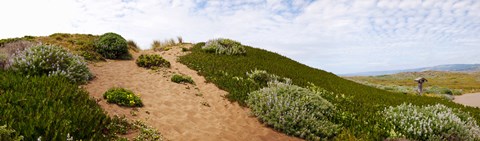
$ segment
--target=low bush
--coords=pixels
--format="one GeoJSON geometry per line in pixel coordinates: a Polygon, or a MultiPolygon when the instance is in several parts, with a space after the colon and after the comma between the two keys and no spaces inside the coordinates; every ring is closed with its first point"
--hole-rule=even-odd
{"type": "Polygon", "coordinates": [[[143,105],[143,104],[139,96],[135,95],[132,91],[122,88],[110,88],[108,91],[103,94],[104,99],[107,99],[108,104],[109,103],[113,103],[117,104],[121,106],[134,107],[142,107],[143,105]]]}
{"type": "Polygon", "coordinates": [[[132,130],[136,127],[133,124],[129,123],[128,119],[123,115],[123,116],[114,115],[112,119],[111,117],[110,125],[109,123],[106,128],[108,129],[108,131],[116,134],[120,134],[125,135],[130,130],[132,130]]]}
{"type": "Polygon", "coordinates": [[[106,33],[100,36],[96,42],[95,47],[96,45],[96,51],[104,57],[108,59],[131,59],[131,55],[129,54],[128,49],[127,41],[121,36],[115,33],[106,33]]]}
{"type": "Polygon", "coordinates": [[[398,106],[386,108],[381,115],[384,115],[387,125],[387,130],[390,138],[406,138],[414,140],[480,140],[480,127],[477,125],[475,120],[468,114],[458,110],[450,108],[440,104],[425,106],[417,106],[410,104],[405,104],[405,103],[398,106]]]}
{"type": "Polygon", "coordinates": [[[268,87],[250,93],[247,102],[253,113],[255,115],[263,122],[277,130],[279,130],[287,134],[296,136],[310,140],[317,140],[330,138],[336,135],[341,128],[340,126],[329,121],[334,115],[335,109],[333,105],[318,94],[307,89],[292,85],[281,83],[270,83],[268,87]]]}
{"type": "Polygon", "coordinates": [[[236,41],[229,39],[225,39],[222,38],[218,39],[208,40],[202,48],[204,50],[209,53],[221,54],[232,55],[244,55],[246,54],[246,50],[244,46],[240,43],[236,41]]]}
{"type": "Polygon", "coordinates": [[[22,73],[30,76],[39,75],[58,76],[62,76],[68,78],[71,82],[78,83],[85,83],[93,77],[87,66],[87,64],[83,58],[77,55],[71,53],[62,47],[43,45],[33,47],[29,48],[24,51],[20,52],[13,57],[11,64],[11,69],[22,73]]]}
{"type": "Polygon", "coordinates": [[[136,63],[139,67],[150,68],[161,67],[165,67],[169,68],[170,66],[170,62],[169,62],[160,56],[161,55],[155,54],[142,54],[137,58],[136,63]]]}
{"type": "Polygon", "coordinates": [[[0,125],[5,125],[14,130],[26,140],[31,141],[40,138],[43,140],[66,140],[73,137],[76,140],[109,140],[105,136],[106,126],[109,122],[109,118],[95,101],[91,99],[87,92],[79,88],[78,85],[73,84],[63,77],[32,76],[27,77],[14,72],[6,72],[0,70],[0,90],[2,90],[0,97],[0,125]]]}
{"type": "Polygon", "coordinates": [[[177,83],[187,83],[194,84],[194,82],[190,76],[182,75],[175,74],[171,77],[171,81],[177,83]]]}
{"type": "Polygon", "coordinates": [[[280,82],[288,84],[291,84],[291,80],[288,78],[279,77],[279,76],[273,74],[269,74],[267,71],[263,70],[259,70],[255,69],[256,70],[252,70],[249,74],[249,72],[247,72],[247,77],[257,83],[261,85],[262,86],[268,86],[266,85],[270,82],[280,82]]]}

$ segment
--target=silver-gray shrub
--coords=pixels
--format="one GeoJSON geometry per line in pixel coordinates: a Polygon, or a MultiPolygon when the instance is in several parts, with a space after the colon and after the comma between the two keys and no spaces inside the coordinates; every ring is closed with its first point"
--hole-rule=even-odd
{"type": "Polygon", "coordinates": [[[38,45],[16,53],[12,59],[10,59],[11,65],[12,70],[21,72],[29,76],[39,75],[58,76],[63,76],[75,83],[85,83],[93,77],[87,66],[87,64],[83,57],[70,53],[69,51],[61,47],[46,45],[38,45]]]}
{"type": "Polygon", "coordinates": [[[335,136],[341,128],[340,125],[335,124],[328,120],[334,115],[335,110],[334,106],[329,102],[320,96],[320,94],[298,86],[281,83],[269,83],[269,86],[253,92],[248,95],[247,104],[251,109],[252,113],[256,116],[263,122],[277,130],[281,131],[287,134],[292,135],[310,140],[321,140],[335,136]]]}
{"type": "Polygon", "coordinates": [[[246,73],[248,79],[252,80],[257,83],[261,85],[261,86],[265,86],[269,83],[282,82],[282,83],[291,84],[291,79],[283,77],[278,76],[274,74],[271,74],[264,70],[260,70],[256,69],[255,70],[251,70],[251,71],[246,73]]]}
{"type": "Polygon", "coordinates": [[[476,122],[469,114],[456,109],[450,108],[441,104],[422,106],[417,106],[410,104],[405,104],[405,103],[398,106],[386,108],[383,112],[384,117],[387,122],[388,128],[390,138],[406,138],[416,140],[465,140],[469,141],[480,140],[480,129],[476,122]]]}
{"type": "Polygon", "coordinates": [[[10,62],[9,60],[14,56],[12,55],[19,51],[22,51],[37,44],[37,43],[29,41],[21,40],[17,41],[15,41],[13,42],[7,43],[0,47],[0,69],[6,69],[10,66],[10,62]]]}
{"type": "Polygon", "coordinates": [[[240,43],[236,41],[229,39],[220,38],[218,39],[213,39],[206,42],[202,49],[206,51],[206,52],[218,54],[235,55],[242,55],[246,54],[246,50],[244,46],[240,43]]]}

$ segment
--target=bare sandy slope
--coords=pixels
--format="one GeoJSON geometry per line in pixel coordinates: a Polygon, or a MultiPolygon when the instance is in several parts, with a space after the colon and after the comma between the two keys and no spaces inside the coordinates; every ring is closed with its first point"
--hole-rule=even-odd
{"type": "Polygon", "coordinates": [[[469,106],[475,107],[479,107],[480,109],[480,93],[473,93],[469,94],[464,94],[459,96],[455,96],[454,102],[469,106]]]}
{"type": "MultiPolygon", "coordinates": [[[[132,115],[132,108],[120,107],[114,104],[107,104],[105,100],[99,101],[99,105],[103,108],[111,115],[125,115],[131,119],[139,119],[159,130],[167,140],[182,141],[205,140],[205,141],[218,140],[230,140],[234,141],[255,140],[276,140],[280,141],[295,140],[301,140],[275,131],[261,124],[256,118],[251,116],[249,110],[229,101],[223,97],[228,93],[219,89],[213,83],[205,83],[205,79],[201,76],[197,75],[196,71],[192,70],[180,63],[176,62],[177,56],[182,55],[181,49],[177,47],[165,52],[142,51],[141,53],[155,53],[159,54],[171,63],[171,68],[167,69],[162,69],[157,72],[137,67],[134,60],[124,61],[119,61],[109,60],[105,62],[90,64],[89,67],[96,77],[95,79],[85,86],[92,96],[97,99],[102,99],[102,94],[112,87],[123,87],[131,90],[140,95],[145,106],[137,109],[136,116],[132,115]],[[170,77],[175,73],[185,74],[192,77],[197,85],[178,84],[170,81],[170,77]]],[[[139,53],[133,55],[138,58],[139,53]]]]}

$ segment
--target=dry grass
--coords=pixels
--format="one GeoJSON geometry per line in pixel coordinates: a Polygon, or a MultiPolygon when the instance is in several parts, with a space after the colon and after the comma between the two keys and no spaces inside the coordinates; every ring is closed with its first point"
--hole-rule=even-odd
{"type": "Polygon", "coordinates": [[[129,40],[127,41],[128,49],[135,52],[139,52],[141,50],[136,43],[136,42],[133,41],[133,40],[129,40]]]}
{"type": "Polygon", "coordinates": [[[426,71],[424,72],[414,72],[400,73],[391,75],[369,76],[364,76],[346,77],[346,78],[359,81],[382,85],[412,86],[413,87],[417,86],[417,83],[412,80],[418,77],[425,77],[429,81],[426,83],[424,83],[424,87],[434,87],[432,86],[443,87],[453,89],[458,89],[462,90],[466,93],[476,92],[480,92],[480,72],[467,73],[457,72],[452,72],[430,71],[426,71]]]}
{"type": "Polygon", "coordinates": [[[180,36],[177,37],[177,43],[174,38],[168,39],[167,39],[162,42],[158,40],[154,40],[151,46],[151,50],[152,49],[155,51],[166,51],[170,49],[174,46],[182,45],[186,43],[183,42],[183,38],[180,36]]]}

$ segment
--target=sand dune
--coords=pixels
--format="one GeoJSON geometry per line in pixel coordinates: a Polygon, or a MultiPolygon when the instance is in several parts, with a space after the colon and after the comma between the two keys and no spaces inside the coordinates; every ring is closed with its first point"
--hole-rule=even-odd
{"type": "MultiPolygon", "coordinates": [[[[129,89],[140,95],[145,107],[139,108],[136,116],[131,115],[132,108],[126,108],[111,104],[107,104],[104,99],[98,102],[110,115],[125,115],[131,119],[139,119],[159,130],[167,140],[181,141],[206,140],[204,141],[219,140],[243,141],[246,140],[252,141],[259,140],[276,140],[280,141],[295,140],[300,140],[299,138],[291,137],[273,130],[260,123],[255,117],[251,116],[249,110],[229,101],[224,96],[228,93],[219,89],[212,83],[205,83],[205,79],[201,76],[197,75],[197,72],[176,61],[177,57],[183,54],[178,47],[164,52],[142,51],[141,53],[157,53],[172,63],[170,69],[162,69],[157,72],[137,67],[134,60],[122,61],[112,60],[88,65],[92,72],[96,75],[95,79],[85,86],[92,96],[98,99],[102,99],[102,95],[107,89],[117,86],[129,89]],[[178,84],[170,81],[170,77],[175,73],[185,74],[192,77],[197,85],[178,84]]],[[[135,59],[140,53],[136,53],[134,55],[135,59]]]]}

